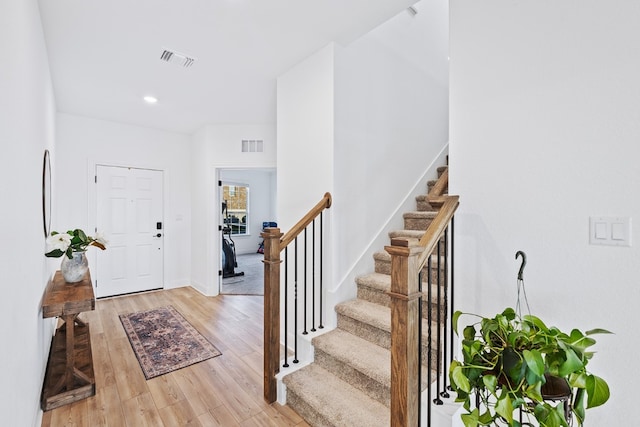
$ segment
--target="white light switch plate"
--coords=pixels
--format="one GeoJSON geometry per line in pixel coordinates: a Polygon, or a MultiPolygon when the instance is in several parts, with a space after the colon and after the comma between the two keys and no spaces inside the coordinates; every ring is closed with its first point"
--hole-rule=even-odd
{"type": "Polygon", "coordinates": [[[606,217],[600,216],[598,217],[590,217],[589,238],[590,244],[595,245],[626,246],[631,246],[631,217],[606,217]]]}

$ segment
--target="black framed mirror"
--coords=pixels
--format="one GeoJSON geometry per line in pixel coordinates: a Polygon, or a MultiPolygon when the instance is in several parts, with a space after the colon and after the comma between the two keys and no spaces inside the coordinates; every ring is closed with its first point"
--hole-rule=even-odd
{"type": "Polygon", "coordinates": [[[45,149],[44,154],[42,174],[42,201],[43,223],[44,234],[45,238],[48,237],[50,231],[51,215],[51,175],[50,154],[48,149],[45,149]]]}

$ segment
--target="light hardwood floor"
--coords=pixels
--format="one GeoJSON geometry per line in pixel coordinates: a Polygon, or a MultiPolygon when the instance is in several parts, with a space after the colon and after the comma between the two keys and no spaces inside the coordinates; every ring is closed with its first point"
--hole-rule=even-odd
{"type": "Polygon", "coordinates": [[[189,287],[97,300],[95,311],[80,314],[80,318],[90,324],[91,338],[97,391],[95,396],[44,413],[42,427],[79,426],[175,427],[188,426],[309,426],[305,421],[290,408],[276,403],[271,405],[265,403],[262,396],[263,330],[262,326],[263,300],[262,296],[230,296],[206,297],[189,287]],[[144,376],[118,318],[119,314],[151,309],[172,304],[192,325],[221,351],[222,355],[147,381],[144,376]]]}

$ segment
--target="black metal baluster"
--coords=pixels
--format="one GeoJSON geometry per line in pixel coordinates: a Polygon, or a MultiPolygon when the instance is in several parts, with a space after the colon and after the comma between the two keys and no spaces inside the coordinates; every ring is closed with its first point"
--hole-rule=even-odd
{"type": "Polygon", "coordinates": [[[312,325],[311,332],[316,332],[315,323],[315,258],[315,244],[316,246],[315,218],[312,222],[312,325]]]}
{"type": "Polygon", "coordinates": [[[422,293],[423,289],[422,284],[422,269],[419,270],[418,277],[418,285],[420,296],[418,300],[418,394],[419,398],[418,413],[418,426],[422,425],[421,424],[421,403],[422,401],[421,397],[422,389],[421,390],[422,382],[422,320],[423,300],[422,293]]]}
{"type": "Polygon", "coordinates": [[[304,279],[304,307],[303,311],[304,315],[304,329],[302,333],[304,335],[308,335],[307,326],[307,228],[304,228],[304,259],[303,263],[304,279]]]}
{"type": "Polygon", "coordinates": [[[294,240],[294,300],[294,358],[293,363],[298,363],[298,336],[297,332],[298,324],[298,241],[297,236],[294,240]]]}
{"type": "Polygon", "coordinates": [[[437,311],[436,315],[437,317],[437,330],[436,353],[437,366],[436,367],[436,397],[433,402],[437,405],[442,405],[443,403],[439,396],[440,388],[440,378],[442,374],[441,369],[441,318],[441,255],[441,241],[439,238],[437,245],[437,293],[437,305],[436,303],[437,311]]]}
{"type": "MultiPolygon", "coordinates": [[[[451,261],[450,259],[450,319],[454,318],[453,317],[454,311],[454,263],[455,259],[454,242],[454,217],[452,217],[450,225],[451,230],[450,235],[451,261]]],[[[449,366],[453,362],[454,356],[454,335],[453,326],[449,324],[450,338],[450,357],[449,366]]],[[[450,391],[451,389],[450,385],[449,387],[450,391]]]]}
{"type": "Polygon", "coordinates": [[[324,213],[321,213],[320,216],[320,264],[319,287],[319,324],[318,329],[324,329],[323,322],[323,242],[324,238],[323,231],[323,219],[324,213]]]}
{"type": "Polygon", "coordinates": [[[284,290],[284,345],[285,359],[283,367],[289,367],[288,360],[288,299],[287,294],[288,286],[288,247],[285,247],[284,253],[285,258],[284,265],[285,269],[284,290]]]}
{"type": "MultiPolygon", "coordinates": [[[[432,310],[433,306],[432,301],[432,255],[429,255],[427,263],[427,287],[428,285],[427,294],[427,303],[428,307],[427,314],[427,335],[428,339],[427,344],[428,364],[427,375],[427,381],[428,385],[427,392],[427,403],[430,408],[431,402],[431,394],[432,372],[431,366],[432,364],[432,326],[431,328],[432,320],[432,310]]],[[[431,427],[431,410],[429,410],[428,423],[428,427],[431,427]]]]}
{"type": "Polygon", "coordinates": [[[448,365],[444,365],[447,363],[447,333],[449,329],[448,320],[448,277],[448,261],[449,257],[448,250],[448,226],[444,232],[444,278],[443,282],[444,290],[443,307],[444,313],[443,330],[444,328],[443,349],[444,352],[443,357],[443,383],[442,392],[440,392],[440,396],[444,398],[449,398],[450,396],[447,391],[448,365]]]}

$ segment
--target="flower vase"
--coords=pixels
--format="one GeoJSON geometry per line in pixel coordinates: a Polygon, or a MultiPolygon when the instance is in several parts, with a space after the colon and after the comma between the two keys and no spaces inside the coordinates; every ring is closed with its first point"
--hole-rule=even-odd
{"type": "Polygon", "coordinates": [[[63,255],[61,265],[61,272],[66,282],[73,283],[82,281],[88,269],[88,261],[84,252],[73,252],[72,254],[73,258],[69,258],[65,255],[63,255]]]}

